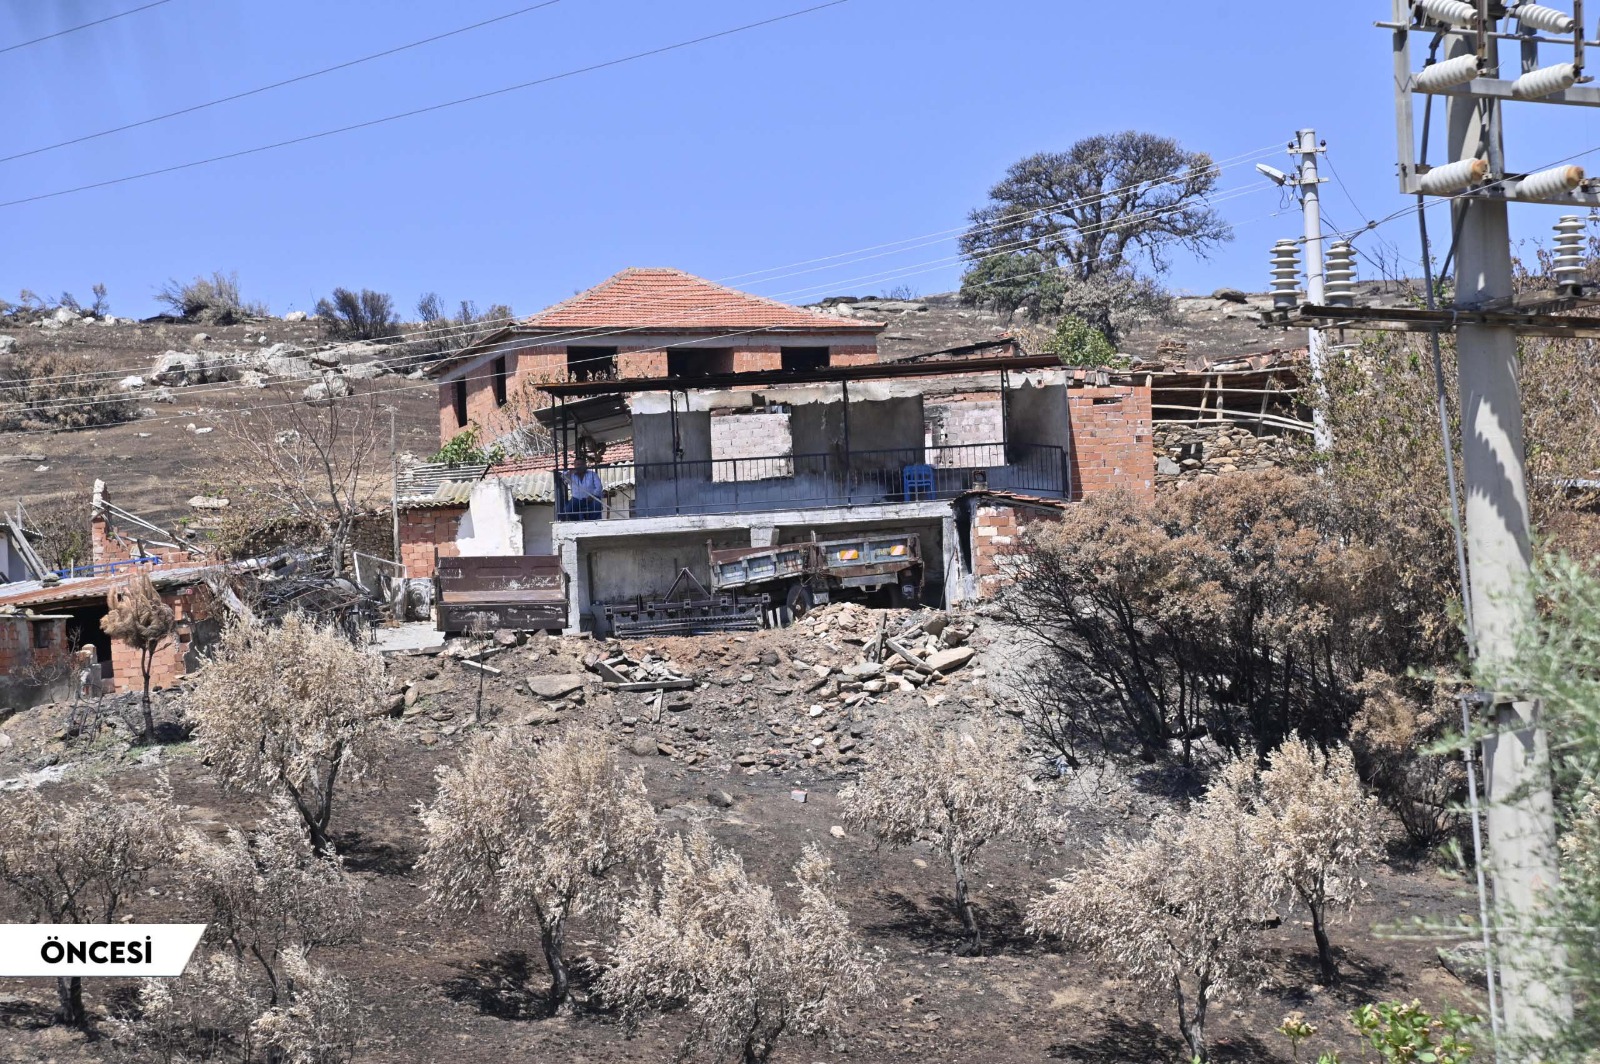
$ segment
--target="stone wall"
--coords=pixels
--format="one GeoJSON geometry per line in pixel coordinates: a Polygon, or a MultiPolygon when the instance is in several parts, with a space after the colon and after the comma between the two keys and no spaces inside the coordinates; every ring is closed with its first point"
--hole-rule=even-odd
{"type": "Polygon", "coordinates": [[[1234,472],[1264,469],[1287,464],[1296,451],[1298,439],[1285,435],[1257,435],[1250,426],[1224,421],[1200,424],[1164,424],[1156,427],[1153,439],[1157,490],[1168,490],[1184,482],[1234,472]]]}

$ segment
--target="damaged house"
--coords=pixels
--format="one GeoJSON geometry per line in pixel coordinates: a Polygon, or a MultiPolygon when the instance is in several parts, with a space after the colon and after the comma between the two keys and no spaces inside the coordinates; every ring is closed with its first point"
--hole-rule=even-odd
{"type": "Polygon", "coordinates": [[[396,489],[401,559],[412,577],[432,576],[441,558],[556,556],[565,580],[568,629],[594,628],[599,603],[666,594],[684,569],[709,586],[709,550],[759,547],[875,532],[915,532],[921,544],[924,601],[960,602],[978,593],[987,553],[997,548],[974,522],[975,498],[990,492],[1063,502],[1104,490],[1154,491],[1149,374],[1070,370],[1054,356],[1025,354],[1010,340],[991,341],[884,363],[877,356],[878,322],[782,305],[669,270],[628,270],[437,365],[442,440],[473,424],[492,440],[533,419],[555,443],[555,454],[479,467],[418,466],[401,477],[396,489]],[[567,483],[582,468],[598,486],[573,499],[567,483]],[[520,410],[512,400],[518,394],[538,396],[520,410]]]}

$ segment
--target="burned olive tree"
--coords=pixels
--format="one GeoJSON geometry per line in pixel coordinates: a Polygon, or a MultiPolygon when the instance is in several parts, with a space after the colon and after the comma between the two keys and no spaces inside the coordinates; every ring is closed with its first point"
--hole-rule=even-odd
{"type": "Polygon", "coordinates": [[[738,855],[715,844],[703,828],[665,843],[660,888],[640,896],[623,911],[615,963],[601,976],[601,990],[631,1024],[651,1008],[682,1006],[692,1020],[681,1058],[702,1050],[715,1059],[765,1064],[785,1036],[839,1039],[848,1010],[873,999],[880,958],[866,950],[851,929],[847,912],[834,901],[831,867],[816,846],[809,846],[796,866],[791,905],[785,907],[772,889],[750,881],[738,855]]]}
{"type": "Polygon", "coordinates": [[[460,767],[440,770],[438,797],[421,811],[427,847],[418,867],[426,874],[432,903],[440,912],[460,916],[484,909],[494,913],[513,931],[531,929],[538,934],[551,979],[548,1000],[552,1011],[565,1004],[570,988],[564,941],[570,919],[614,905],[630,885],[628,871],[645,857],[658,832],[658,819],[645,791],[641,772],[624,773],[603,734],[583,731],[542,743],[513,731],[474,741],[460,767]]]}
{"type": "Polygon", "coordinates": [[[100,622],[102,631],[138,652],[142,682],[141,705],[142,717],[141,742],[154,741],[155,729],[150,693],[152,669],[156,653],[172,635],[176,626],[175,611],[164,602],[147,573],[139,572],[128,577],[116,591],[114,603],[100,622]]]}
{"type": "Polygon", "coordinates": [[[1033,533],[1001,599],[1001,616],[1022,634],[1038,661],[1034,682],[1024,682],[1030,731],[1070,761],[1116,753],[1153,761],[1175,754],[1191,765],[1202,737],[1230,756],[1247,749],[1263,755],[1297,732],[1320,744],[1342,739],[1366,699],[1361,683],[1372,670],[1403,676],[1419,659],[1419,631],[1430,608],[1395,578],[1395,559],[1370,538],[1366,515],[1308,480],[1271,470],[1216,478],[1149,501],[1121,493],[1091,497],[1033,533]]]}
{"type": "Polygon", "coordinates": [[[986,842],[1003,837],[1030,837],[1040,826],[1041,798],[1019,783],[1018,736],[1009,734],[995,721],[978,722],[961,729],[942,727],[925,716],[910,716],[879,734],[876,763],[839,794],[845,821],[898,848],[926,840],[945,856],[954,877],[956,911],[967,937],[963,950],[974,954],[982,949],[982,935],[970,894],[969,877],[986,842]]]}
{"type": "MultiPolygon", "coordinates": [[[[177,815],[166,793],[120,801],[102,787],[84,798],[66,801],[29,789],[0,803],[0,914],[28,922],[61,924],[110,923],[118,919],[152,872],[170,864],[177,853],[177,815]]],[[[58,1021],[80,1027],[87,1022],[80,976],[57,978],[58,1021]]]]}
{"type": "Polygon", "coordinates": [[[380,659],[351,644],[341,632],[292,613],[276,628],[262,623],[236,622],[227,628],[205,667],[197,673],[186,694],[184,708],[195,727],[195,740],[224,787],[244,792],[287,795],[300,814],[318,853],[333,851],[328,831],[337,786],[369,774],[368,749],[380,728],[387,694],[380,659]]]}

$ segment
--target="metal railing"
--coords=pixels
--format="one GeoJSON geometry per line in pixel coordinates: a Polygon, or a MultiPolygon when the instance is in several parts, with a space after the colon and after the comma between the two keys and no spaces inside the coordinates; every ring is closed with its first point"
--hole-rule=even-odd
{"type": "Polygon", "coordinates": [[[860,506],[949,499],[978,486],[1054,498],[1071,497],[1071,469],[1066,449],[1058,446],[980,443],[942,446],[630,464],[635,495],[627,507],[610,504],[600,506],[569,498],[565,476],[557,476],[557,520],[569,521],[860,506]]]}

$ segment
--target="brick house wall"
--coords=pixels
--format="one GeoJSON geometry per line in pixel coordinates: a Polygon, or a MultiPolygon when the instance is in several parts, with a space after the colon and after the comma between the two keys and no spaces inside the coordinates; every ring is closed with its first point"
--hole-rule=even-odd
{"type": "Polygon", "coordinates": [[[1144,384],[1075,387],[1068,392],[1073,498],[1078,500],[1099,491],[1124,490],[1146,499],[1154,496],[1155,469],[1150,387],[1144,384]]]}
{"type": "MultiPolygon", "coordinates": [[[[10,690],[47,685],[57,671],[70,672],[68,659],[70,654],[67,638],[67,617],[35,617],[23,614],[0,617],[0,696],[7,695],[10,690]]],[[[0,705],[4,705],[8,699],[0,697],[0,705]]]]}
{"type": "Polygon", "coordinates": [[[465,507],[446,507],[403,510],[400,515],[400,527],[401,563],[405,565],[408,578],[431,579],[436,573],[435,557],[455,557],[460,555],[456,540],[461,520],[467,511],[465,507]]]}

